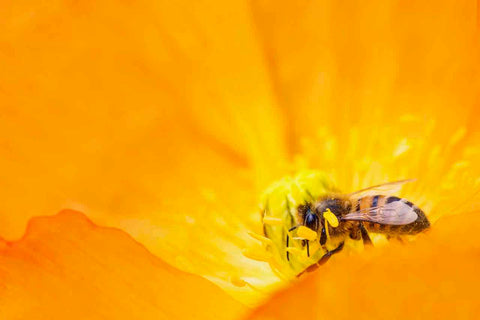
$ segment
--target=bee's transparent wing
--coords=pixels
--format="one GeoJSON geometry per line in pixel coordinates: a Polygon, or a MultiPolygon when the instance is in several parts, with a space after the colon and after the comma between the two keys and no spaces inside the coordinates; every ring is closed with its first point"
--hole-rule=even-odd
{"type": "Polygon", "coordinates": [[[366,210],[362,210],[349,213],[341,218],[342,220],[361,221],[373,222],[376,223],[390,225],[404,225],[409,224],[417,220],[418,216],[411,204],[405,202],[401,199],[400,199],[381,206],[368,208],[366,210]]]}
{"type": "Polygon", "coordinates": [[[366,196],[371,196],[380,194],[383,195],[391,195],[399,192],[404,184],[415,181],[417,179],[404,179],[406,180],[401,180],[382,184],[373,186],[354,192],[346,195],[350,197],[360,198],[366,196]]]}

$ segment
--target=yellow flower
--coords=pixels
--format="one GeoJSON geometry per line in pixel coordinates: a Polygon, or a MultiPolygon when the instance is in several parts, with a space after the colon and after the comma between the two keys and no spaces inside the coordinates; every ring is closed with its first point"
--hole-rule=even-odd
{"type": "Polygon", "coordinates": [[[127,319],[240,317],[251,308],[271,298],[252,317],[390,317],[456,315],[462,317],[478,317],[478,248],[474,231],[478,224],[480,152],[478,89],[479,81],[477,10],[476,2],[346,3],[335,1],[214,1],[204,2],[132,1],[60,1],[47,3],[6,2],[1,10],[0,139],[0,234],[5,238],[0,255],[0,313],[10,318],[96,318],[127,319]],[[418,181],[405,186],[401,195],[422,207],[433,223],[431,231],[405,246],[390,244],[365,252],[340,254],[314,275],[292,285],[254,253],[267,244],[262,235],[261,196],[271,184],[310,170],[320,170],[327,181],[345,193],[380,183],[414,177],[418,181]],[[123,230],[97,227],[82,215],[70,211],[51,218],[34,219],[23,238],[18,241],[31,217],[55,213],[66,207],[84,212],[94,223],[123,230]],[[146,247],[147,252],[124,232],[146,247]],[[280,287],[288,287],[272,297],[280,287]]]}

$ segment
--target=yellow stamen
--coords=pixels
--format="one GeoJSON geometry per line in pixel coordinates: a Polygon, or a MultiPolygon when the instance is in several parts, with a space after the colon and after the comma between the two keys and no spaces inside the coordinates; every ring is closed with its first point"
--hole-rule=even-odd
{"type": "MultiPolygon", "coordinates": [[[[285,269],[276,261],[273,259],[272,259],[269,261],[268,262],[274,274],[278,277],[283,280],[289,280],[288,273],[284,273],[285,269]]],[[[248,281],[247,284],[249,284],[248,281]]]]}
{"type": "Polygon", "coordinates": [[[449,143],[450,146],[454,146],[455,145],[460,141],[462,140],[465,135],[467,131],[465,127],[460,127],[451,137],[449,143]]]}
{"type": "Polygon", "coordinates": [[[411,147],[411,146],[406,138],[403,138],[398,144],[393,153],[393,157],[398,157],[407,152],[411,147]]]}
{"type": "Polygon", "coordinates": [[[304,226],[300,226],[297,231],[297,236],[310,241],[311,241],[315,240],[317,237],[317,232],[314,231],[309,228],[304,226]]]}
{"type": "Polygon", "coordinates": [[[248,235],[257,240],[261,242],[266,245],[270,245],[272,244],[272,240],[266,237],[250,231],[249,230],[248,235]]]}
{"type": "Polygon", "coordinates": [[[269,225],[281,225],[283,224],[283,220],[279,218],[266,216],[264,217],[263,218],[263,223],[269,225]]]}
{"type": "Polygon", "coordinates": [[[250,248],[242,251],[242,254],[246,257],[253,260],[265,262],[269,262],[272,258],[272,254],[264,250],[258,249],[250,248]]]}
{"type": "Polygon", "coordinates": [[[238,277],[232,277],[231,276],[230,281],[234,286],[239,287],[243,287],[247,285],[247,282],[242,279],[238,277]]]}

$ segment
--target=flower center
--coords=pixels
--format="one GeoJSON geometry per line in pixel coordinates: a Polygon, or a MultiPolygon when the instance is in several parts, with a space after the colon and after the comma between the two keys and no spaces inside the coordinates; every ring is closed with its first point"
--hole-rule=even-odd
{"type": "Polygon", "coordinates": [[[333,192],[334,188],[330,181],[324,173],[316,171],[304,171],[293,177],[286,177],[272,184],[264,193],[262,197],[262,219],[264,234],[249,233],[262,244],[260,248],[245,250],[244,255],[252,259],[268,262],[275,273],[281,278],[290,279],[295,277],[309,266],[316,263],[327,251],[335,248],[336,244],[328,240],[324,245],[320,244],[320,229],[326,226],[327,238],[329,238],[329,229],[338,227],[339,221],[333,212],[328,208],[323,212],[321,217],[314,212],[314,208],[305,207],[305,223],[300,223],[299,211],[300,207],[312,202],[320,196],[333,192]]]}

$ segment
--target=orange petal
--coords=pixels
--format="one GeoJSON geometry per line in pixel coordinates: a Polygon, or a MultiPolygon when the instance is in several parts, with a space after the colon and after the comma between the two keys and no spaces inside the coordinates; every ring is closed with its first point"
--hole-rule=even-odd
{"type": "Polygon", "coordinates": [[[19,237],[31,215],[46,214],[66,208],[81,210],[98,223],[123,229],[167,262],[183,269],[229,281],[231,268],[235,268],[236,277],[252,277],[266,269],[264,264],[256,263],[257,268],[246,274],[241,272],[243,266],[254,264],[241,255],[249,228],[244,226],[258,219],[257,200],[262,189],[278,175],[278,166],[285,158],[281,113],[277,111],[261,49],[252,24],[249,5],[243,1],[209,1],[202,3],[187,1],[107,1],[101,2],[58,0],[48,4],[6,0],[0,11],[0,21],[4,32],[0,33],[0,98],[2,109],[0,119],[0,194],[0,233],[10,240],[19,237]],[[229,242],[228,247],[221,245],[222,239],[229,242]],[[226,230],[224,225],[233,226],[235,230],[226,230]]]}
{"type": "Polygon", "coordinates": [[[21,240],[14,242],[2,242],[0,246],[0,307],[2,319],[183,319],[209,319],[213,318],[230,319],[237,317],[244,308],[217,287],[206,280],[196,276],[184,273],[168,265],[148,252],[145,248],[122,231],[96,226],[82,214],[74,211],[64,211],[55,216],[35,218],[30,221],[26,234],[21,240]]]}
{"type": "Polygon", "coordinates": [[[477,273],[480,268],[480,244],[477,236],[480,223],[480,212],[443,218],[434,224],[431,231],[408,245],[396,244],[383,249],[377,248],[359,255],[339,255],[313,273],[306,276],[291,288],[277,294],[266,304],[255,311],[248,319],[293,319],[300,314],[303,319],[373,319],[452,318],[474,319],[480,317],[480,307],[478,291],[480,280],[477,273]]]}
{"type": "Polygon", "coordinates": [[[0,76],[0,99],[3,105],[0,121],[0,166],[4,168],[0,190],[5,196],[0,206],[0,212],[23,212],[0,217],[0,234],[12,237],[20,235],[28,218],[39,212],[45,214],[66,206],[90,210],[99,218],[111,225],[119,226],[123,219],[138,218],[142,223],[156,217],[167,208],[181,210],[180,200],[213,188],[228,190],[231,184],[241,184],[249,189],[258,185],[260,192],[279,171],[274,170],[285,156],[281,129],[282,115],[278,113],[271,93],[263,57],[250,22],[249,7],[241,1],[233,2],[211,1],[209,5],[163,1],[108,1],[97,4],[59,0],[48,5],[6,1],[0,14],[3,30],[0,36],[0,64],[4,71],[0,76]],[[40,185],[46,194],[37,195],[40,185]]]}
{"type": "MultiPolygon", "coordinates": [[[[291,148],[300,151],[303,136],[317,134],[319,126],[341,126],[335,133],[342,140],[349,136],[349,129],[358,125],[370,128],[373,138],[377,138],[377,126],[391,126],[405,115],[409,115],[427,123],[433,118],[442,120],[442,125],[436,129],[437,139],[450,137],[450,131],[457,129],[459,124],[471,122],[477,101],[479,80],[477,5],[476,1],[436,1],[432,10],[432,3],[428,1],[409,3],[394,1],[383,1],[381,5],[359,1],[340,2],[333,0],[302,2],[266,0],[252,2],[253,16],[272,69],[272,76],[276,89],[282,93],[280,103],[288,112],[291,148]]],[[[412,125],[409,129],[418,132],[422,129],[412,125]]]]}

